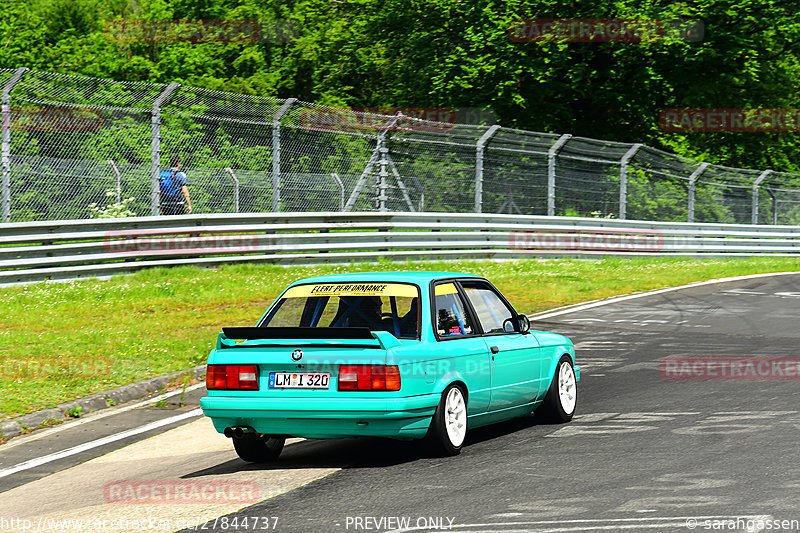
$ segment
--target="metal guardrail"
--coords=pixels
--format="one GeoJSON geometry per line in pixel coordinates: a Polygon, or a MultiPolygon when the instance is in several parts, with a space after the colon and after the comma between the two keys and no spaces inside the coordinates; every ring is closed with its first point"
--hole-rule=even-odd
{"type": "Polygon", "coordinates": [[[209,266],[239,262],[270,262],[280,264],[348,263],[386,258],[394,260],[512,259],[543,256],[635,255],[688,256],[800,256],[800,226],[778,226],[630,221],[591,218],[441,213],[324,212],[308,213],[221,214],[0,224],[0,284],[106,276],[152,267],[186,265],[209,266]]]}

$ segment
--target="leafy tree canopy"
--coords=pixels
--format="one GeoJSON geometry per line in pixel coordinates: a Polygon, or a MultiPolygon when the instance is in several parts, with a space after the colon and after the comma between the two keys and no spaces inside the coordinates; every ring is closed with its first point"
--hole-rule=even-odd
{"type": "Polygon", "coordinates": [[[793,0],[691,0],[666,3],[653,0],[535,0],[5,0],[0,25],[0,69],[24,66],[39,70],[136,81],[170,82],[266,96],[292,97],[336,105],[362,107],[491,107],[503,126],[647,144],[719,164],[798,171],[800,156],[795,133],[666,133],[658,127],[659,112],[666,108],[798,108],[800,23],[793,0]],[[639,43],[513,42],[508,29],[514,20],[539,18],[702,19],[705,32],[699,43],[673,39],[639,43]],[[202,20],[255,21],[283,29],[282,38],[268,35],[259,42],[145,42],[114,38],[112,25],[137,21],[202,20]]]}

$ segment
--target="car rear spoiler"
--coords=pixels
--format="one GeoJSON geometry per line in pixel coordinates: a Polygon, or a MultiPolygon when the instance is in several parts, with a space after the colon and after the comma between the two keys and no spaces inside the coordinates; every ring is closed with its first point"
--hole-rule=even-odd
{"type": "Polygon", "coordinates": [[[331,344],[344,345],[352,347],[379,348],[388,349],[402,344],[391,333],[384,331],[372,331],[367,328],[352,327],[342,328],[320,327],[224,327],[217,340],[217,349],[239,346],[234,339],[267,341],[259,344],[243,343],[241,347],[252,347],[277,346],[286,344],[299,345],[304,343],[317,346],[321,343],[313,341],[332,341],[331,344]]]}

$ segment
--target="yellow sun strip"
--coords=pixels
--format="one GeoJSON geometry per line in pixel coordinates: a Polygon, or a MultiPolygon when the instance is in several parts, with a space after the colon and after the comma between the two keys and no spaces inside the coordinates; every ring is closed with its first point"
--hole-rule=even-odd
{"type": "Polygon", "coordinates": [[[418,293],[417,288],[412,285],[396,283],[334,283],[332,284],[316,284],[300,285],[292,287],[286,291],[282,298],[297,298],[323,296],[384,296],[407,297],[417,297],[418,293]]]}
{"type": "Polygon", "coordinates": [[[435,286],[435,295],[437,296],[457,293],[457,289],[453,283],[448,283],[435,286]]]}

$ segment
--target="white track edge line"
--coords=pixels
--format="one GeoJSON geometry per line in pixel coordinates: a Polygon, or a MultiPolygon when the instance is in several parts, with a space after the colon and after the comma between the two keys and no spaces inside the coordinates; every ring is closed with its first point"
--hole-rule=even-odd
{"type": "Polygon", "coordinates": [[[190,418],[202,415],[202,409],[197,408],[190,411],[138,427],[69,448],[65,450],[26,461],[10,468],[0,471],[0,478],[70,456],[114,442],[177,422],[190,418]]]}
{"type": "Polygon", "coordinates": [[[754,274],[723,278],[691,283],[674,287],[670,287],[632,294],[614,297],[582,304],[577,304],[559,310],[551,311],[547,311],[527,316],[531,320],[542,320],[570,313],[581,311],[615,303],[687,289],[716,284],[760,278],[800,274],[800,270],[799,271],[785,272],[754,274]]]}

